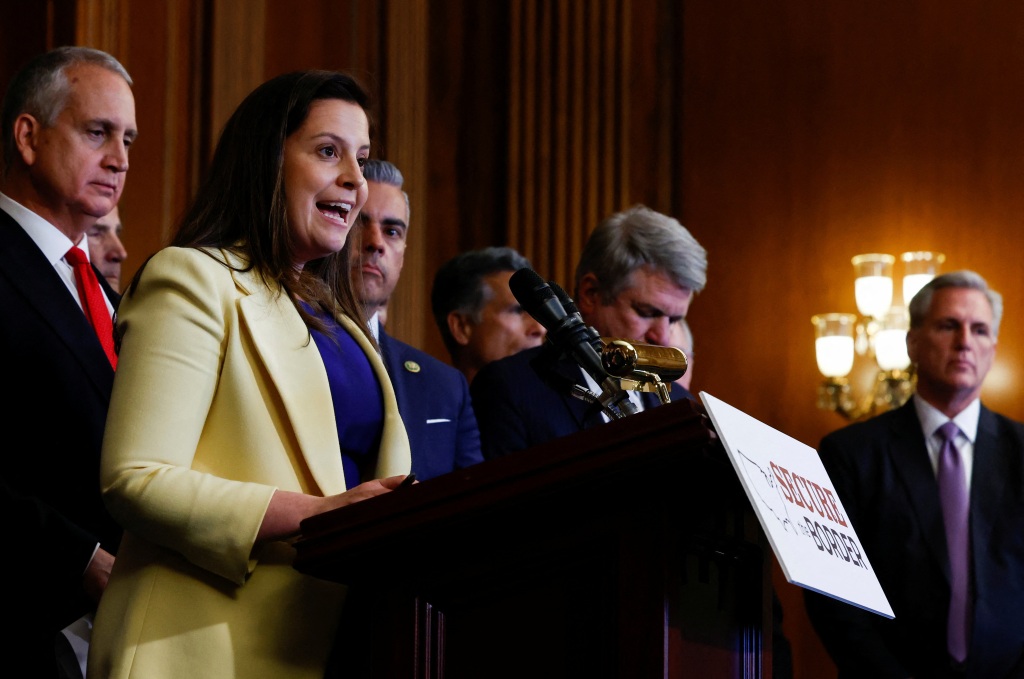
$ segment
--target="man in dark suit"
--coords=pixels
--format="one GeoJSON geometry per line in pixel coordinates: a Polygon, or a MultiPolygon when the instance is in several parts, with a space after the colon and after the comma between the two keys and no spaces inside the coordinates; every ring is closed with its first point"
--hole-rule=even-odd
{"type": "Polygon", "coordinates": [[[376,334],[383,358],[395,390],[399,408],[409,436],[412,458],[412,471],[420,481],[472,465],[482,460],[479,435],[466,380],[460,372],[426,353],[387,335],[376,313],[386,305],[398,281],[404,261],[409,218],[408,195],[402,190],[403,178],[397,167],[387,161],[371,159],[364,166],[364,176],[368,183],[369,196],[360,214],[351,253],[354,284],[376,334]]]}
{"type": "MultiPolygon", "coordinates": [[[[0,414],[9,443],[1,472],[4,500],[17,511],[6,519],[38,537],[34,542],[18,543],[18,557],[4,558],[6,581],[15,587],[30,584],[15,601],[3,639],[5,655],[28,676],[56,676],[55,641],[62,629],[94,610],[109,576],[121,531],[102,505],[98,480],[101,443],[114,374],[112,361],[86,315],[68,254],[73,245],[87,252],[86,233],[98,219],[112,210],[121,195],[128,166],[128,148],[137,134],[130,76],[113,57],[97,50],[73,47],[55,49],[30,61],[10,82],[2,107],[3,171],[0,191],[0,351],[10,358],[4,372],[11,395],[0,414]]],[[[120,297],[98,276],[109,315],[120,297]]]]}
{"type": "Polygon", "coordinates": [[[435,274],[431,294],[431,305],[435,321],[454,367],[461,371],[470,385],[483,365],[526,349],[540,346],[546,334],[545,328],[524,310],[509,288],[509,279],[519,269],[532,267],[529,260],[513,248],[505,246],[491,246],[479,249],[461,252],[443,264],[435,274]]]}
{"type": "Polygon", "coordinates": [[[907,348],[917,373],[917,392],[905,406],[829,434],[820,442],[820,456],[896,616],[891,620],[819,594],[804,592],[809,617],[843,677],[999,679],[1024,676],[1024,425],[986,409],[979,401],[983,383],[993,361],[1002,312],[1002,299],[976,272],[958,271],[936,277],[911,299],[907,348]],[[957,487],[969,503],[956,510],[945,499],[957,487]],[[944,444],[940,433],[948,429],[951,439],[944,444]],[[947,460],[959,464],[946,474],[947,460]]]}
{"type": "MultiPolygon", "coordinates": [[[[574,300],[585,323],[605,337],[666,346],[670,344],[670,326],[685,318],[694,295],[704,288],[706,281],[706,252],[686,228],[674,219],[639,205],[609,217],[596,228],[585,245],[576,271],[574,300]]],[[[484,366],[472,382],[471,391],[480,429],[485,458],[491,459],[601,424],[609,418],[598,408],[570,394],[574,384],[600,395],[601,389],[573,360],[562,357],[550,358],[549,345],[523,351],[484,366]]],[[[655,395],[635,393],[639,407],[651,407],[660,403],[655,395]]],[[[678,384],[671,383],[672,400],[693,396],[678,384]]]]}
{"type": "Polygon", "coordinates": [[[128,254],[121,239],[123,228],[119,208],[115,207],[110,213],[99,220],[87,234],[91,261],[100,271],[115,292],[121,293],[121,272],[122,264],[128,254]]]}
{"type": "MultiPolygon", "coordinates": [[[[575,272],[574,302],[584,322],[604,337],[671,347],[675,326],[684,321],[694,296],[706,286],[707,252],[684,226],[675,219],[640,204],[607,218],[590,234],[575,272]]],[[[497,458],[610,421],[599,405],[586,403],[570,393],[575,385],[600,395],[600,386],[571,358],[557,354],[549,343],[483,365],[470,385],[486,460],[497,458]]],[[[773,676],[780,679],[792,678],[791,645],[781,629],[783,611],[773,590],[773,676]]],[[[660,399],[652,393],[629,392],[638,410],[660,406],[660,399]]],[[[695,397],[676,381],[669,384],[672,401],[695,397]]]]}

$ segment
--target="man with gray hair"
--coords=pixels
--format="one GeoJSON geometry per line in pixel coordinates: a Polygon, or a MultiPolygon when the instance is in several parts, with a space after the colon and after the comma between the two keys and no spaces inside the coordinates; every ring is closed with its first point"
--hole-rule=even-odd
{"type": "Polygon", "coordinates": [[[1002,299],[978,273],[964,270],[940,275],[924,286],[911,300],[907,348],[917,376],[916,394],[904,406],[831,433],[821,440],[819,454],[896,617],[890,620],[823,595],[804,591],[809,618],[837,666],[839,677],[912,677],[998,679],[1024,676],[1024,484],[1024,425],[987,409],[980,400],[983,383],[993,363],[1002,313],[1002,299]]]}
{"type": "Polygon", "coordinates": [[[11,441],[26,442],[4,457],[1,486],[36,508],[30,513],[7,517],[19,558],[7,558],[6,582],[16,583],[21,592],[9,614],[13,623],[4,635],[23,676],[48,677],[56,676],[58,632],[81,617],[91,615],[106,586],[122,532],[102,503],[98,479],[101,445],[116,363],[111,317],[120,299],[88,260],[87,231],[118,204],[128,168],[128,150],[137,135],[132,81],[122,65],[107,53],[83,47],[61,47],[33,58],[16,74],[9,85],[0,112],[0,138],[3,144],[3,173],[0,182],[0,307],[7,322],[0,324],[0,350],[11,359],[4,371],[5,385],[17,397],[8,400],[0,420],[11,441]]]}
{"type": "Polygon", "coordinates": [[[466,380],[460,372],[426,353],[390,336],[380,322],[379,311],[386,306],[398,282],[403,267],[410,216],[408,195],[403,189],[404,176],[395,165],[385,160],[371,159],[364,164],[363,175],[368,185],[368,196],[351,235],[350,262],[354,289],[365,310],[395,391],[397,401],[409,438],[412,457],[412,471],[420,481],[482,462],[478,430],[466,380]]]}
{"type": "MultiPolygon", "coordinates": [[[[670,326],[685,317],[694,296],[706,286],[707,252],[679,221],[639,204],[609,217],[593,231],[583,249],[575,274],[575,301],[584,322],[603,336],[665,346],[671,344],[670,326]]],[[[485,458],[498,457],[607,422],[607,418],[598,406],[581,401],[571,392],[578,386],[600,394],[600,388],[580,366],[566,356],[546,361],[547,347],[540,347],[485,365],[471,385],[485,458]]],[[[659,405],[655,394],[636,395],[638,409],[659,405]]],[[[670,384],[673,401],[693,395],[678,384],[670,384]]]]}

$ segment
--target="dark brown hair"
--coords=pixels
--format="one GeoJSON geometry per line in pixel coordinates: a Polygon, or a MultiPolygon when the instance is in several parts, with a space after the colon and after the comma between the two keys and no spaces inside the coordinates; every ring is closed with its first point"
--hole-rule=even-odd
{"type": "MultiPolygon", "coordinates": [[[[370,117],[370,96],[351,76],[334,71],[310,70],[279,75],[256,88],[235,110],[221,133],[207,177],[170,243],[173,247],[220,248],[236,253],[247,262],[243,270],[255,270],[268,286],[278,285],[290,297],[307,325],[323,331],[324,325],[295,300],[302,299],[321,312],[336,315],[339,311],[356,320],[370,338],[362,306],[358,304],[349,281],[348,241],[343,251],[309,262],[298,272],[294,267],[294,242],[287,216],[283,171],[285,139],[303,125],[315,100],[338,99],[358,104],[370,117]]],[[[128,290],[131,294],[142,272],[140,268],[128,290]]]]}

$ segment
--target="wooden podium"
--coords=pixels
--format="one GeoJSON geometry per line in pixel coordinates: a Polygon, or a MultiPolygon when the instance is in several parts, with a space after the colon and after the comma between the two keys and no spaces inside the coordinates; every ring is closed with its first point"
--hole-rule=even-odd
{"type": "Polygon", "coordinates": [[[295,567],[302,572],[351,586],[328,676],[426,679],[651,678],[750,678],[771,676],[771,550],[729,461],[696,403],[684,400],[308,519],[303,524],[295,567]]]}

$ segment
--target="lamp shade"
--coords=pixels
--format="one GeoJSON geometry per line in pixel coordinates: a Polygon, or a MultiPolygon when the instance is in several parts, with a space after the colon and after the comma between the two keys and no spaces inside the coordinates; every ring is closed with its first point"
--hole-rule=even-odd
{"type": "Polygon", "coordinates": [[[852,369],[854,360],[854,336],[857,317],[853,314],[835,313],[814,315],[811,320],[815,328],[815,349],[818,368],[825,377],[834,378],[847,376],[852,369]]]}
{"type": "Polygon", "coordinates": [[[883,318],[892,304],[893,294],[893,267],[896,257],[886,254],[873,253],[854,256],[851,260],[855,270],[855,296],[858,309],[862,315],[879,319],[883,318]]]}
{"type": "Polygon", "coordinates": [[[883,320],[874,338],[875,357],[880,369],[886,371],[900,371],[905,370],[911,365],[906,345],[906,337],[909,324],[909,318],[903,307],[893,307],[883,320]]]}
{"type": "Polygon", "coordinates": [[[908,305],[915,294],[926,284],[937,275],[945,257],[944,253],[925,251],[903,252],[900,257],[904,265],[904,273],[902,283],[902,289],[904,304],[908,305]]]}

